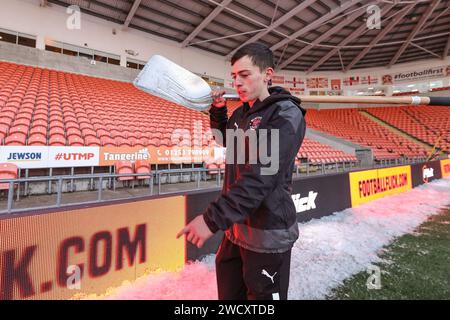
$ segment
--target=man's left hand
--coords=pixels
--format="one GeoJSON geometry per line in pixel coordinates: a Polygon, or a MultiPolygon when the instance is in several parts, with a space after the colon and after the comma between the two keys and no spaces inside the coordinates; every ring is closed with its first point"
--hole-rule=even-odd
{"type": "Polygon", "coordinates": [[[199,215],[181,230],[177,235],[177,239],[186,233],[186,239],[190,242],[195,245],[199,248],[201,248],[206,240],[210,238],[213,234],[208,227],[204,220],[203,215],[199,215]]]}

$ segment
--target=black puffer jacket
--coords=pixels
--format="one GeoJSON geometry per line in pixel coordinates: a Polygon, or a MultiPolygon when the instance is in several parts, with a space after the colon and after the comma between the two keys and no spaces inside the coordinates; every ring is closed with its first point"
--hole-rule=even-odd
{"type": "Polygon", "coordinates": [[[227,120],[227,108],[210,107],[210,120],[211,128],[220,130],[227,150],[225,175],[223,188],[221,194],[207,209],[203,216],[206,223],[212,232],[223,230],[230,241],[249,250],[266,253],[283,252],[289,250],[298,237],[298,229],[295,206],[291,197],[292,183],[292,175],[295,157],[304,139],[306,127],[304,116],[307,111],[300,106],[300,100],[280,87],[273,87],[268,90],[271,95],[262,101],[257,100],[251,109],[246,102],[233,112],[231,117],[227,120]],[[227,136],[234,142],[227,141],[226,128],[229,133],[235,133],[238,128],[244,131],[254,130],[258,138],[258,150],[262,143],[268,147],[263,155],[269,154],[272,147],[279,147],[278,169],[268,174],[268,168],[274,165],[276,157],[272,154],[267,157],[273,161],[269,163],[262,158],[257,157],[257,161],[252,161],[252,155],[259,154],[251,151],[248,142],[240,144],[231,136],[227,136]],[[236,163],[237,156],[245,153],[245,163],[236,163]],[[264,132],[260,129],[267,129],[267,145],[262,139],[264,132]],[[273,129],[279,129],[279,138],[278,140],[273,129]]]}

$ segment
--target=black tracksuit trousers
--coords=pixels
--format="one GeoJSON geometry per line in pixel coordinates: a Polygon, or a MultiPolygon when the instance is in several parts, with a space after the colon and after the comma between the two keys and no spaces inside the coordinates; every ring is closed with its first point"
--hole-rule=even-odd
{"type": "Polygon", "coordinates": [[[216,272],[218,288],[218,296],[219,300],[286,300],[288,291],[291,254],[291,249],[282,253],[260,253],[248,250],[234,244],[224,236],[216,257],[216,272]]]}

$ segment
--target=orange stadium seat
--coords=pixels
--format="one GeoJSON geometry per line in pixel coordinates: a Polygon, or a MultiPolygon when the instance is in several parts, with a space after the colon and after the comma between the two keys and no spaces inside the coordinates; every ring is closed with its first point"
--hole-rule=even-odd
{"type": "Polygon", "coordinates": [[[117,136],[114,140],[117,146],[122,147],[131,147],[132,145],[131,141],[123,137],[117,136]]]}
{"type": "Polygon", "coordinates": [[[90,135],[85,137],[85,145],[88,146],[101,146],[101,141],[97,137],[90,135]]]}
{"type": "Polygon", "coordinates": [[[40,119],[34,119],[32,123],[31,124],[31,128],[42,127],[46,129],[48,126],[48,122],[46,120],[40,119]]]}
{"type": "Polygon", "coordinates": [[[134,143],[134,146],[138,146],[147,147],[149,144],[148,139],[144,137],[142,138],[136,139],[134,143]]]}
{"type": "MultiPolygon", "coordinates": [[[[0,180],[3,179],[17,179],[18,175],[18,169],[17,165],[10,163],[0,163],[0,180]]],[[[0,190],[8,190],[9,188],[9,183],[0,183],[0,190]]]]}
{"type": "Polygon", "coordinates": [[[219,165],[218,165],[215,163],[209,163],[207,164],[206,165],[206,169],[208,169],[208,173],[211,174],[217,174],[220,172],[216,169],[219,169],[219,165]]]}
{"type": "Polygon", "coordinates": [[[15,117],[15,112],[8,110],[4,110],[7,108],[3,108],[0,113],[0,119],[3,121],[0,123],[4,123],[10,125],[14,119],[15,117]]]}
{"type": "MultiPolygon", "coordinates": [[[[150,173],[151,171],[150,163],[148,161],[142,160],[137,160],[135,163],[135,173],[143,174],[146,173],[150,173]]],[[[151,177],[149,176],[138,176],[137,179],[148,179],[151,177]]]]}
{"type": "Polygon", "coordinates": [[[31,116],[28,118],[23,117],[23,114],[18,114],[13,124],[14,126],[18,126],[20,125],[24,126],[29,127],[31,122],[31,116]]]}
{"type": "Polygon", "coordinates": [[[75,136],[81,138],[82,136],[82,131],[81,133],[80,129],[73,127],[67,128],[66,126],[66,134],[68,138],[72,136],[75,136]]]}
{"type": "Polygon", "coordinates": [[[84,146],[84,140],[80,136],[74,135],[70,135],[72,136],[68,136],[67,141],[69,146],[84,146]]]}
{"type": "Polygon", "coordinates": [[[108,136],[102,136],[101,138],[100,136],[101,145],[104,146],[116,146],[116,144],[115,140],[108,136]]]}
{"type": "Polygon", "coordinates": [[[34,133],[36,134],[31,134],[28,139],[27,145],[32,146],[43,146],[47,145],[47,141],[46,136],[38,133],[34,133]]]}
{"type": "MultiPolygon", "coordinates": [[[[120,174],[134,173],[133,166],[134,165],[130,162],[132,161],[117,161],[115,164],[115,173],[120,174]]],[[[132,176],[124,176],[116,178],[120,181],[123,181],[132,180],[135,178],[132,176]]]]}
{"type": "Polygon", "coordinates": [[[15,133],[23,134],[26,137],[28,133],[28,126],[22,125],[13,125],[9,130],[9,134],[11,134],[11,135],[15,133]]]}
{"type": "Polygon", "coordinates": [[[5,138],[5,145],[9,145],[12,146],[16,145],[18,146],[22,146],[26,145],[26,135],[22,133],[17,133],[10,135],[5,138]]]}
{"type": "Polygon", "coordinates": [[[42,126],[36,126],[32,127],[29,133],[31,138],[31,134],[32,135],[38,134],[43,136],[46,137],[47,133],[47,128],[42,126]]]}
{"type": "Polygon", "coordinates": [[[100,139],[104,137],[106,137],[111,138],[110,133],[106,130],[102,128],[100,128],[96,130],[97,134],[97,135],[100,139]]]}
{"type": "Polygon", "coordinates": [[[61,128],[58,124],[58,126],[50,127],[49,131],[49,135],[52,137],[58,136],[63,137],[65,137],[65,130],[62,126],[61,128]]]}
{"type": "Polygon", "coordinates": [[[65,137],[58,134],[59,135],[51,135],[49,139],[49,145],[52,146],[64,146],[66,145],[66,141],[65,137]]]}

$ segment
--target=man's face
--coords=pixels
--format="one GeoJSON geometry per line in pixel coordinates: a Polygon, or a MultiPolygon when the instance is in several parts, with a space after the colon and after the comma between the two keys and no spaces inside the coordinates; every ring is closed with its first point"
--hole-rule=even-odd
{"type": "Polygon", "coordinates": [[[256,100],[267,87],[267,81],[269,80],[270,76],[267,71],[269,68],[261,72],[258,66],[254,65],[249,56],[245,56],[240,59],[236,61],[232,67],[232,76],[234,83],[234,85],[241,100],[241,101],[246,102],[256,100]]]}

